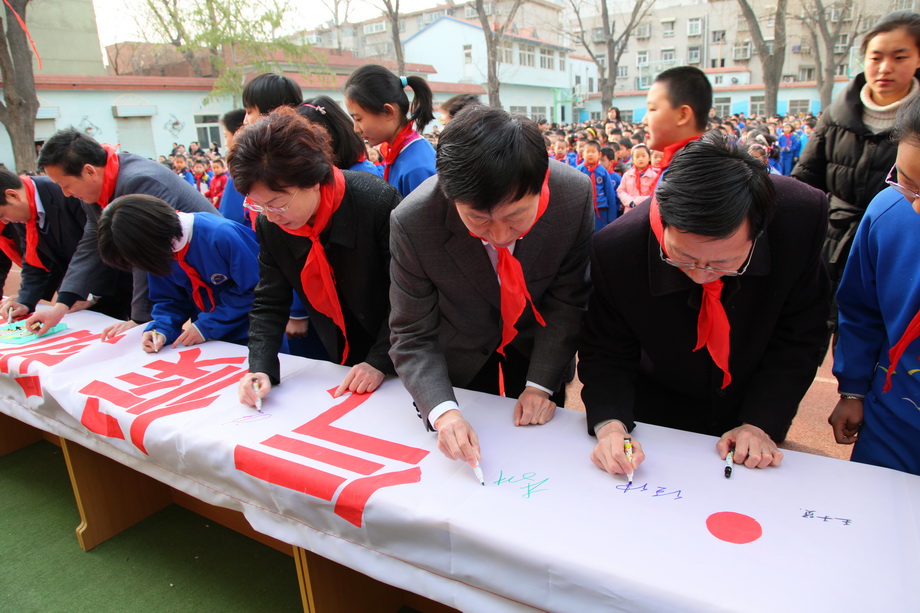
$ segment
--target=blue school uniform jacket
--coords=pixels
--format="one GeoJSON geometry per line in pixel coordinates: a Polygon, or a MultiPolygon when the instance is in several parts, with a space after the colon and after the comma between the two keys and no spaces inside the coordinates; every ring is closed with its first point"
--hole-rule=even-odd
{"type": "MultiPolygon", "coordinates": [[[[164,277],[148,275],[149,298],[153,303],[152,314],[153,320],[146,328],[164,334],[168,343],[172,343],[182,332],[182,324],[191,318],[205,340],[222,340],[246,345],[249,328],[249,313],[252,307],[254,289],[259,279],[258,244],[252,232],[238,224],[216,215],[194,213],[193,231],[185,261],[199,273],[202,280],[212,291],[215,303],[213,311],[199,312],[192,296],[192,283],[176,261],[172,265],[172,273],[164,277]]],[[[206,309],[211,308],[207,296],[203,296],[206,309]]]]}
{"type": "Polygon", "coordinates": [[[383,175],[383,166],[377,166],[368,160],[365,159],[352,165],[348,170],[357,171],[363,171],[382,177],[383,175]]]}
{"type": "Polygon", "coordinates": [[[436,173],[435,160],[435,150],[425,137],[420,137],[409,143],[402,149],[390,169],[388,183],[394,186],[403,197],[407,195],[428,178],[436,173]]]}
{"type": "MultiPolygon", "coordinates": [[[[597,164],[594,173],[594,177],[596,200],[596,207],[601,218],[596,220],[596,229],[599,229],[617,218],[619,214],[619,202],[616,190],[622,178],[617,173],[609,173],[602,164],[597,164]]],[[[576,168],[590,178],[591,173],[586,164],[581,164],[576,168]]]]}

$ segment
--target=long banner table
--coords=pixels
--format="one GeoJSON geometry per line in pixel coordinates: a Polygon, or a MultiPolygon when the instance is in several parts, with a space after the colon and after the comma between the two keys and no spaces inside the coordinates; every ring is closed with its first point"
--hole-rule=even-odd
{"type": "Polygon", "coordinates": [[[466,464],[445,460],[415,414],[409,396],[397,379],[388,379],[375,393],[331,398],[346,368],[282,355],[283,384],[272,389],[261,414],[238,403],[236,385],[247,369],[245,348],[218,342],[146,355],[140,348],[140,327],[108,343],[98,339],[109,318],[81,311],[66,318],[69,330],[27,345],[0,347],[0,410],[15,419],[63,437],[207,503],[240,511],[256,531],[356,570],[378,580],[468,612],[533,611],[805,611],[913,610],[920,567],[920,476],[788,451],[781,468],[761,470],[736,469],[728,480],[710,437],[641,424],[635,430],[648,455],[631,486],[596,469],[588,458],[594,439],[586,435],[584,414],[562,409],[546,426],[515,428],[512,422],[513,400],[458,390],[459,403],[481,438],[486,487],[482,487],[466,464]]]}

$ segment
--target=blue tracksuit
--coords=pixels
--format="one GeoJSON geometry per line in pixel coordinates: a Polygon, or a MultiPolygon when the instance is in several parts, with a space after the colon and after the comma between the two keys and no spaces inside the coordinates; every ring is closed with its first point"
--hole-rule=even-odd
{"type": "Polygon", "coordinates": [[[795,164],[794,159],[799,157],[801,150],[801,143],[798,135],[794,133],[787,135],[784,133],[779,136],[777,140],[777,145],[780,149],[780,169],[783,175],[790,176],[795,164]]]}
{"type": "Polygon", "coordinates": [[[207,296],[202,296],[206,311],[200,312],[192,296],[192,283],[176,261],[172,263],[173,272],[164,278],[148,274],[149,297],[153,305],[152,314],[153,320],[147,327],[165,335],[167,343],[172,343],[182,332],[182,324],[191,318],[205,340],[222,340],[246,345],[248,339],[249,315],[252,305],[254,289],[259,279],[259,246],[252,232],[222,217],[194,212],[193,228],[186,260],[198,273],[202,280],[212,291],[215,303],[212,311],[207,296]]]}
{"type": "Polygon", "coordinates": [[[396,159],[392,164],[387,181],[396,188],[403,197],[407,195],[425,180],[436,173],[435,160],[435,151],[431,144],[423,137],[419,137],[403,147],[396,159]]]}
{"type": "MultiPolygon", "coordinates": [[[[598,231],[618,217],[620,205],[616,191],[621,179],[617,173],[609,173],[602,164],[597,164],[593,172],[593,177],[596,213],[595,218],[595,231],[598,231]]],[[[592,179],[592,172],[585,163],[576,168],[592,179]]]]}
{"type": "Polygon", "coordinates": [[[366,159],[356,163],[347,170],[354,171],[363,171],[382,177],[383,173],[382,166],[377,166],[368,160],[366,159]]]}

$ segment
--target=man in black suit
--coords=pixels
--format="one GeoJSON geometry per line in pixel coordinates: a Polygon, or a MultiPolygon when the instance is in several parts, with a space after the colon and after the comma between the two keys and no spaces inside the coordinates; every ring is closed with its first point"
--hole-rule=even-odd
{"type": "MultiPolygon", "coordinates": [[[[97,224],[103,208],[114,199],[127,194],[145,194],[160,198],[177,210],[189,213],[204,212],[220,214],[200,192],[159,163],[130,153],[117,153],[114,147],[100,144],[72,127],[58,132],[45,142],[38,160],[50,179],[61,188],[65,196],[73,196],[83,201],[87,221],[83,235],[62,282],[55,305],[49,309],[35,313],[27,320],[26,325],[42,324],[42,329],[48,329],[59,322],[76,302],[87,298],[97,284],[102,266],[97,243],[97,224]]],[[[133,296],[129,320],[107,328],[102,337],[112,336],[139,323],[149,321],[151,304],[147,296],[147,274],[135,270],[133,278],[133,296]]],[[[105,296],[117,294],[121,288],[110,286],[102,290],[105,296]]]]}
{"type": "Polygon", "coordinates": [[[674,160],[656,189],[656,198],[595,235],[592,246],[593,292],[579,346],[579,370],[589,432],[599,437],[591,459],[610,474],[629,473],[645,458],[640,443],[633,438],[634,464],[630,465],[624,452],[624,440],[637,421],[719,436],[717,448],[723,460],[734,447],[734,461],[753,468],[779,464],[783,456],[775,444],[782,441],[819,365],[830,295],[828,278],[820,253],[826,231],[828,206],[825,194],[790,179],[769,174],[761,163],[717,137],[689,143],[674,160]]]}
{"type": "MultiPolygon", "coordinates": [[[[66,197],[58,186],[46,177],[41,176],[21,178],[7,169],[0,169],[0,220],[12,222],[25,255],[22,262],[21,284],[18,294],[0,302],[0,310],[5,316],[12,307],[14,317],[22,317],[33,311],[40,300],[51,300],[58,289],[71,260],[83,235],[86,219],[82,201],[73,197],[66,197]],[[34,255],[28,254],[34,240],[34,255]],[[34,222],[35,232],[29,229],[34,222]]],[[[107,267],[98,271],[94,293],[119,281],[114,277],[123,274],[107,267]]],[[[111,305],[106,309],[107,298],[94,305],[94,310],[114,314],[128,306],[131,293],[127,291],[127,303],[123,298],[121,306],[111,305]]],[[[121,284],[130,289],[130,277],[121,279],[121,284]]],[[[89,302],[81,301],[75,306],[87,306],[89,302]]]]}

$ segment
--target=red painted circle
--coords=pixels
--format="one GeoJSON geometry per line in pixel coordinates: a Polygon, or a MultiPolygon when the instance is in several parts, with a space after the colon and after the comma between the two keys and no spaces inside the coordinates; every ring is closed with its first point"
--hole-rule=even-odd
{"type": "Polygon", "coordinates": [[[746,544],[759,539],[762,535],[762,527],[756,520],[749,516],[733,512],[718,512],[709,516],[706,521],[707,528],[713,536],[724,541],[737,544],[746,544]]]}

